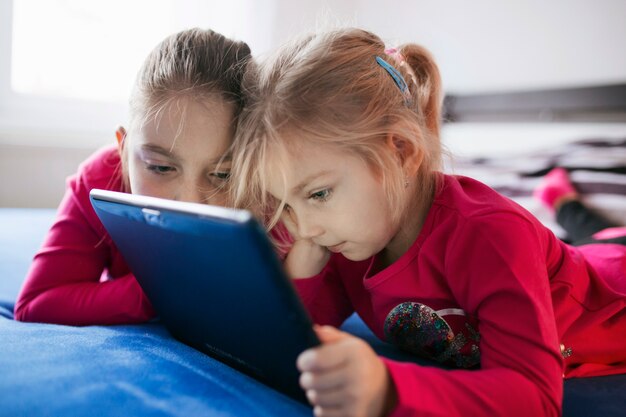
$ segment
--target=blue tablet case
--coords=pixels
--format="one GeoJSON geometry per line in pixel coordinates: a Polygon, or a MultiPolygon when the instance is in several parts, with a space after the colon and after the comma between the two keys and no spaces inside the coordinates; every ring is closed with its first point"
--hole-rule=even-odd
{"type": "Polygon", "coordinates": [[[168,330],[181,341],[239,370],[296,399],[307,402],[299,385],[295,359],[304,350],[319,344],[310,320],[263,229],[248,211],[188,203],[95,189],[89,194],[93,207],[168,330]]]}

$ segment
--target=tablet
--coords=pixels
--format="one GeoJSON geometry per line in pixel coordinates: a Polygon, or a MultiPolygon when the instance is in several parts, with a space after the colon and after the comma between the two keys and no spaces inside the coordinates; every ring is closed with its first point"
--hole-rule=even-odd
{"type": "Polygon", "coordinates": [[[319,344],[310,320],[281,264],[265,231],[248,211],[93,189],[90,194],[91,204],[166,327],[177,339],[225,363],[298,400],[307,402],[298,382],[299,373],[296,367],[296,358],[303,351],[319,344]]]}

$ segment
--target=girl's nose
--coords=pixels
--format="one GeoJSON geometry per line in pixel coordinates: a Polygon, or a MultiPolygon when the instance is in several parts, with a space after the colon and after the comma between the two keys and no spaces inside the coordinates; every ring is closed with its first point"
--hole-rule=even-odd
{"type": "Polygon", "coordinates": [[[323,233],[323,229],[319,223],[309,216],[304,215],[297,218],[298,234],[303,239],[310,239],[319,236],[323,233]]]}
{"type": "Polygon", "coordinates": [[[206,203],[206,193],[202,189],[201,185],[193,183],[195,184],[183,185],[181,188],[177,196],[176,200],[185,202],[198,203],[206,203]]]}

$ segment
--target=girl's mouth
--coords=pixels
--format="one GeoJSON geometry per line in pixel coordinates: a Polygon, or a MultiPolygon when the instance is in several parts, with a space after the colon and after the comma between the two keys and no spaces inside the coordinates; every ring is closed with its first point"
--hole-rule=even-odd
{"type": "Polygon", "coordinates": [[[334,253],[338,253],[341,252],[342,249],[345,244],[345,242],[342,242],[342,243],[332,246],[328,246],[327,249],[332,252],[334,253]]]}

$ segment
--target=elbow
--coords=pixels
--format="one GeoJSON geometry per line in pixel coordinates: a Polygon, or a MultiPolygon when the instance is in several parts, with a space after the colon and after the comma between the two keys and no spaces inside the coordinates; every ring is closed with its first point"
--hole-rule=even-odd
{"type": "Polygon", "coordinates": [[[28,321],[32,321],[29,318],[28,312],[27,303],[21,303],[19,302],[15,305],[13,315],[14,320],[19,321],[27,322],[28,321]]]}
{"type": "Polygon", "coordinates": [[[537,386],[539,398],[539,401],[543,410],[543,415],[547,416],[562,417],[563,389],[563,380],[560,373],[558,379],[556,376],[551,380],[551,384],[545,386],[541,388],[537,386]]]}
{"type": "Polygon", "coordinates": [[[561,417],[562,415],[562,401],[555,399],[548,399],[544,405],[544,409],[545,411],[544,415],[546,416],[561,417]]]}
{"type": "Polygon", "coordinates": [[[36,322],[40,321],[38,317],[37,310],[35,304],[35,298],[29,298],[19,297],[16,303],[14,308],[13,315],[14,320],[18,321],[27,322],[36,322]]]}

